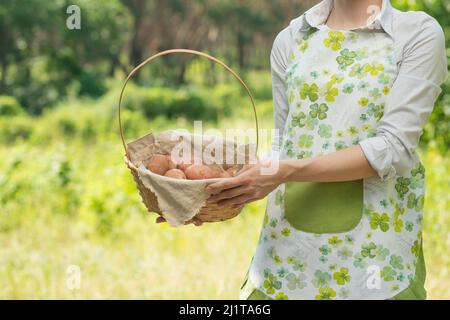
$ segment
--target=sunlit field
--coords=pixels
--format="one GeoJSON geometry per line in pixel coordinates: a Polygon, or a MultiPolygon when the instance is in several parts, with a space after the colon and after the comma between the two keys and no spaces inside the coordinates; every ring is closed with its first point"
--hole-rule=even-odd
{"type": "MultiPolygon", "coordinates": [[[[249,205],[239,217],[229,222],[210,224],[199,227],[189,226],[176,229],[154,223],[156,215],[147,213],[140,200],[130,174],[123,163],[123,153],[117,133],[115,101],[117,90],[98,101],[66,102],[35,120],[23,115],[0,120],[0,299],[136,298],[141,299],[236,299],[255,248],[264,213],[264,201],[249,205]],[[73,265],[81,271],[80,286],[71,286],[70,277],[73,265]]],[[[450,161],[431,149],[421,151],[428,175],[425,220],[424,246],[428,272],[427,283],[429,299],[450,299],[450,201],[450,161]]],[[[125,124],[129,139],[151,130],[169,129],[189,125],[187,120],[158,118],[149,120],[138,111],[129,108],[125,113],[125,124]]],[[[237,102],[246,106],[239,113],[233,112],[219,121],[222,129],[230,125],[252,128],[252,118],[244,96],[237,102]]],[[[258,103],[262,126],[270,127],[271,117],[270,100],[259,99],[258,103]]]]}

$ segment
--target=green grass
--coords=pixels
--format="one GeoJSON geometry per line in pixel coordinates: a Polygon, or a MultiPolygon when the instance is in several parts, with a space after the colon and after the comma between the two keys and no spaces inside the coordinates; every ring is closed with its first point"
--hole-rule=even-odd
{"type": "MultiPolygon", "coordinates": [[[[8,123],[11,136],[0,144],[0,246],[0,299],[133,298],[156,299],[238,299],[239,289],[255,249],[264,212],[264,201],[249,205],[239,217],[228,222],[205,225],[199,228],[191,226],[176,229],[154,223],[155,215],[148,214],[142,205],[130,174],[123,163],[121,146],[117,135],[113,99],[108,97],[98,103],[84,102],[62,106],[38,119],[19,118],[3,119],[3,124],[8,123]],[[73,265],[79,266],[81,273],[81,287],[72,291],[66,284],[68,279],[67,268],[73,265]],[[13,135],[16,121],[31,132],[24,137],[13,135]]],[[[430,299],[450,299],[450,273],[450,203],[450,160],[430,150],[422,153],[428,176],[425,221],[424,246],[428,272],[427,283],[430,299]]],[[[169,122],[163,118],[148,122],[135,112],[125,113],[130,138],[151,130],[167,129],[187,124],[182,119],[169,122]]],[[[232,125],[252,127],[251,112],[247,110],[221,121],[221,128],[232,125]]],[[[262,127],[270,126],[270,102],[259,103],[262,127]]]]}
{"type": "Polygon", "coordinates": [[[262,203],[250,205],[240,217],[225,223],[206,225],[200,228],[191,226],[175,229],[154,223],[155,215],[147,214],[141,203],[130,175],[122,162],[122,154],[117,141],[86,148],[82,145],[38,147],[30,148],[25,144],[0,150],[2,158],[9,154],[9,159],[2,163],[1,172],[7,172],[1,178],[3,192],[0,228],[0,298],[187,298],[236,298],[240,282],[244,276],[255,246],[264,208],[262,203]],[[80,290],[72,291],[66,287],[66,269],[72,265],[80,266],[82,278],[80,290]]]}
{"type": "Polygon", "coordinates": [[[425,204],[424,235],[424,251],[427,269],[427,276],[426,287],[428,291],[430,299],[450,299],[450,258],[450,254],[449,250],[450,246],[450,159],[442,157],[432,151],[425,153],[422,159],[427,170],[427,194],[425,204]]]}

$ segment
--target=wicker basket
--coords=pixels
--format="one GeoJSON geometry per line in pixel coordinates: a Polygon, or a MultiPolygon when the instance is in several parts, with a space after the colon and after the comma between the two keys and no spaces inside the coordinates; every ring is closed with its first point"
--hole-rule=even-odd
{"type": "MultiPolygon", "coordinates": [[[[130,72],[124,83],[119,97],[118,116],[121,139],[125,150],[126,163],[133,176],[143,202],[147,208],[149,212],[154,212],[161,215],[161,211],[159,207],[156,195],[148,188],[144,184],[140,178],[136,166],[130,165],[131,161],[129,154],[127,144],[125,141],[121,117],[121,107],[125,89],[128,82],[142,67],[159,57],[176,53],[192,54],[200,56],[210,60],[222,66],[236,78],[245,90],[250,99],[254,113],[256,129],[256,156],[259,137],[258,136],[258,122],[255,103],[252,95],[248,87],[243,81],[233,70],[220,60],[205,53],[187,49],[173,49],[158,53],[150,57],[143,62],[130,72]]],[[[242,209],[230,207],[220,208],[215,204],[205,204],[195,217],[204,222],[217,222],[227,220],[235,217],[240,213],[242,209]]]]}

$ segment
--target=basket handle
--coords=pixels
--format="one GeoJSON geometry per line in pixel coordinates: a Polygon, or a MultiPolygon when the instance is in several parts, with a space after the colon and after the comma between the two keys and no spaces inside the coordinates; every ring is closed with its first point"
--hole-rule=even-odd
{"type": "Polygon", "coordinates": [[[191,54],[203,57],[212,61],[222,66],[234,76],[239,82],[245,90],[249,97],[251,101],[252,107],[254,112],[256,132],[256,155],[258,151],[259,139],[259,127],[255,103],[254,99],[248,87],[242,79],[229,67],[225,63],[214,57],[208,54],[201,52],[193,50],[187,49],[172,49],[170,50],[162,51],[150,57],[145,60],[131,71],[127,77],[123,85],[120,95],[119,99],[118,112],[118,118],[119,122],[120,134],[123,145],[127,157],[128,159],[128,152],[127,147],[124,136],[121,115],[121,108],[124,92],[127,84],[132,77],[143,67],[147,64],[159,57],[175,53],[182,53],[191,54]]]}

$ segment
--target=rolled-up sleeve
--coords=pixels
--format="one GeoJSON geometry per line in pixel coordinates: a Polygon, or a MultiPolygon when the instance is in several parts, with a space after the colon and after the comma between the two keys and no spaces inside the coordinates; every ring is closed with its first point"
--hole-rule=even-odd
{"type": "Polygon", "coordinates": [[[427,19],[423,24],[419,34],[405,47],[398,75],[387,97],[383,116],[378,123],[376,136],[360,141],[360,145],[369,163],[383,180],[389,179],[398,175],[402,175],[410,171],[414,163],[414,155],[427,120],[441,91],[441,85],[447,77],[447,60],[445,46],[445,39],[442,29],[434,19],[427,19]]]}
{"type": "Polygon", "coordinates": [[[291,36],[289,28],[286,28],[277,35],[272,48],[270,60],[271,64],[272,84],[272,89],[274,108],[274,127],[277,131],[278,134],[275,135],[272,141],[272,150],[276,152],[280,151],[280,147],[282,140],[283,133],[286,121],[289,111],[289,106],[287,96],[287,86],[285,76],[288,63],[288,58],[289,56],[291,36]]]}

